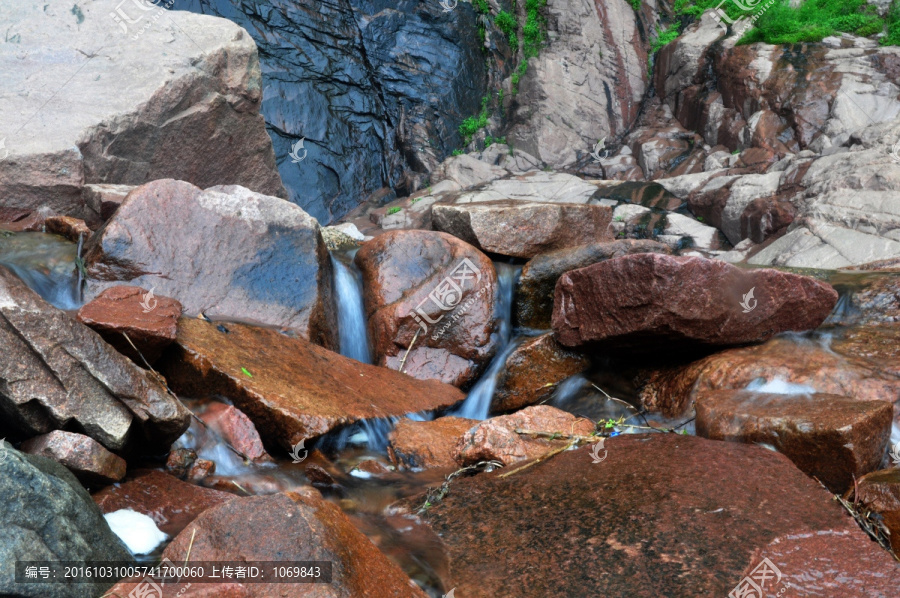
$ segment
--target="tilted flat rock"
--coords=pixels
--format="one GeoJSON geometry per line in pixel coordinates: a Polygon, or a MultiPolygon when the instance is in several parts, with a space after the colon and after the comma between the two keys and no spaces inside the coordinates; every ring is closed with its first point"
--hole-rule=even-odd
{"type": "Polygon", "coordinates": [[[175,391],[197,397],[219,394],[227,397],[251,419],[264,439],[287,448],[303,440],[319,436],[335,428],[365,419],[404,415],[409,413],[448,407],[462,400],[464,395],[456,388],[436,381],[421,381],[389,369],[368,365],[326,350],[302,339],[288,337],[270,329],[230,323],[218,325],[191,318],[184,318],[180,321],[177,341],[160,360],[159,367],[175,391]]]}
{"type": "Polygon", "coordinates": [[[0,595],[30,598],[95,598],[103,593],[110,583],[37,583],[15,584],[15,565],[17,560],[50,561],[71,561],[75,564],[90,565],[97,561],[131,562],[133,558],[127,548],[111,530],[88,493],[65,467],[45,457],[24,454],[11,448],[6,442],[0,441],[0,524],[4,532],[0,538],[0,595]]]}
{"type": "Polygon", "coordinates": [[[364,303],[375,362],[390,369],[399,369],[404,358],[403,372],[420,379],[434,379],[458,386],[468,385],[484,370],[499,347],[499,302],[497,298],[497,274],[492,262],[476,248],[446,233],[414,230],[404,230],[385,233],[364,244],[354,258],[363,276],[364,303]]]}
{"type": "Polygon", "coordinates": [[[178,400],[170,396],[160,382],[103,341],[97,333],[45,302],[5,268],[0,267],[0,361],[0,400],[5,414],[4,431],[15,436],[34,436],[73,425],[111,450],[120,450],[129,442],[142,450],[166,449],[188,428],[189,412],[178,400]]]}
{"type": "Polygon", "coordinates": [[[535,257],[523,266],[515,296],[515,317],[518,325],[536,329],[549,329],[551,325],[554,292],[557,281],[565,272],[624,255],[635,253],[672,253],[668,247],[655,241],[623,239],[610,242],[589,243],[581,247],[549,252],[535,257]]]}
{"type": "MultiPolygon", "coordinates": [[[[419,516],[452,563],[441,582],[464,597],[525,596],[536,598],[566,596],[608,596],[692,598],[699,596],[725,596],[767,556],[785,575],[784,586],[770,584],[763,595],[771,596],[786,587],[785,595],[814,595],[813,587],[803,590],[806,584],[824,585],[831,590],[818,596],[893,596],[900,581],[900,570],[889,554],[876,545],[818,483],[803,474],[783,455],[755,446],[670,434],[619,435],[605,441],[606,459],[594,464],[589,446],[560,454],[508,477],[498,477],[503,471],[454,479],[448,493],[419,516]],[[782,550],[802,543],[803,551],[782,550]],[[842,550],[829,548],[837,540],[842,550]]],[[[423,497],[414,497],[398,506],[414,511],[423,504],[423,497]]]]}
{"type": "Polygon", "coordinates": [[[84,483],[104,485],[121,480],[126,474],[126,464],[125,460],[108,451],[99,443],[88,436],[60,430],[55,430],[47,434],[30,439],[22,443],[19,449],[24,452],[50,458],[66,467],[84,483]]]}
{"type": "Polygon", "coordinates": [[[653,349],[658,341],[681,347],[724,346],[763,342],[779,332],[815,329],[825,319],[837,301],[837,292],[828,285],[812,278],[767,269],[743,270],[724,262],[695,257],[678,257],[654,254],[640,254],[620,257],[566,273],[557,281],[552,322],[555,335],[563,346],[575,347],[591,345],[605,351],[653,349]]]}
{"type": "Polygon", "coordinates": [[[702,392],[695,402],[697,435],[709,439],[768,444],[789,457],[803,472],[822,481],[833,492],[842,493],[850,487],[855,479],[878,468],[889,444],[892,419],[892,405],[885,401],[861,401],[851,397],[823,394],[805,394],[785,395],[746,391],[720,390],[702,392]]]}
{"type": "Polygon", "coordinates": [[[893,403],[900,399],[900,376],[882,368],[881,364],[856,354],[843,356],[813,341],[798,342],[789,338],[774,338],[762,345],[725,350],[682,366],[674,366],[639,374],[640,397],[643,406],[652,411],[659,411],[671,417],[681,416],[690,409],[692,401],[703,391],[723,389],[744,389],[753,381],[772,382],[776,380],[813,388],[816,392],[852,397],[861,400],[878,400],[893,403]]]}
{"type": "Polygon", "coordinates": [[[415,421],[407,419],[399,421],[389,435],[388,455],[392,463],[403,469],[422,469],[443,467],[453,469],[458,468],[454,455],[457,442],[467,430],[480,423],[476,420],[449,416],[438,418],[432,421],[415,421]]]}
{"type": "Polygon", "coordinates": [[[608,206],[506,201],[496,201],[472,204],[450,205],[435,205],[432,209],[432,224],[434,229],[451,234],[486,252],[515,257],[531,258],[540,253],[571,247],[597,241],[613,241],[613,236],[609,229],[613,211],[608,206]]]}
{"type": "Polygon", "coordinates": [[[137,3],[100,0],[77,6],[62,0],[49,0],[39,5],[19,2],[6,4],[0,14],[9,42],[0,49],[0,71],[5,72],[8,86],[0,94],[0,139],[7,140],[0,164],[0,197],[5,206],[34,208],[45,206],[64,214],[84,218],[90,210],[83,203],[81,188],[85,183],[136,184],[169,177],[190,181],[202,187],[219,184],[239,184],[262,193],[286,196],[275,165],[275,156],[259,110],[262,97],[260,67],[255,43],[241,27],[222,19],[164,10],[159,3],[137,3]]]}
{"type": "Polygon", "coordinates": [[[205,314],[211,318],[247,321],[294,329],[308,339],[328,347],[336,346],[336,318],[332,287],[332,266],[317,222],[297,206],[279,198],[259,194],[237,186],[218,186],[203,190],[187,182],[158,179],[131,192],[115,214],[84,248],[88,274],[88,295],[91,299],[107,288],[125,282],[180,301],[187,315],[205,314]]]}

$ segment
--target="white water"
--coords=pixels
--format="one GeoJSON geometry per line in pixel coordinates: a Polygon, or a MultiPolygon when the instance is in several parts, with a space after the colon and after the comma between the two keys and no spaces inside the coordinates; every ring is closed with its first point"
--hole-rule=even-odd
{"type": "Polygon", "coordinates": [[[459,417],[482,420],[487,419],[498,379],[505,366],[506,360],[523,339],[517,339],[511,342],[512,330],[512,310],[514,290],[522,267],[503,263],[495,263],[498,276],[498,296],[500,316],[500,328],[498,333],[500,337],[500,348],[486,371],[478,381],[471,389],[462,405],[450,414],[459,417]]]}
{"type": "Polygon", "coordinates": [[[371,364],[372,359],[369,347],[365,314],[363,304],[362,277],[354,265],[348,266],[332,255],[332,262],[334,270],[334,288],[337,304],[340,354],[364,363],[371,364]]]}
{"type": "Polygon", "coordinates": [[[752,381],[746,386],[745,390],[764,393],[788,395],[805,394],[812,394],[816,392],[815,388],[807,385],[792,383],[777,377],[770,381],[767,381],[763,378],[758,378],[752,381]]]}
{"type": "Polygon", "coordinates": [[[123,509],[103,515],[110,528],[122,541],[134,555],[145,555],[153,552],[158,545],[169,538],[166,534],[158,529],[153,519],[146,515],[129,509],[123,509]]]}

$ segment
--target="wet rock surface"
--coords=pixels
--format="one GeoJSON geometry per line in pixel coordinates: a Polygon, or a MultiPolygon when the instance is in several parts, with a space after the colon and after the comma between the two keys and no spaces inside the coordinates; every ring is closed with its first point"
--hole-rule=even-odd
{"type": "Polygon", "coordinates": [[[119,481],[126,475],[126,461],[105,449],[101,444],[89,437],[75,433],[56,430],[47,434],[30,439],[22,443],[20,450],[26,453],[41,456],[54,460],[69,469],[79,480],[88,485],[103,485],[119,481]]]}
{"type": "Polygon", "coordinates": [[[363,275],[364,303],[375,363],[390,369],[399,369],[402,361],[403,372],[415,378],[440,380],[458,387],[472,383],[484,369],[499,347],[499,308],[497,298],[497,274],[491,261],[474,247],[446,233],[423,231],[391,231],[368,242],[356,253],[355,262],[363,275]]]}
{"type": "Polygon", "coordinates": [[[103,291],[94,299],[79,309],[76,319],[101,334],[104,340],[139,365],[144,366],[146,361],[151,364],[156,361],[164,349],[174,341],[177,333],[177,322],[182,312],[181,303],[169,297],[158,296],[147,290],[133,286],[114,286],[103,291]]]}
{"type": "Polygon", "coordinates": [[[837,301],[837,293],[828,285],[814,279],[769,269],[746,271],[722,262],[693,257],[680,257],[646,254],[624,256],[566,273],[559,280],[556,287],[552,324],[556,337],[564,346],[577,347],[589,345],[607,351],[647,349],[647,342],[665,342],[671,347],[724,346],[763,342],[779,332],[810,330],[822,323],[837,301]]]}
{"type": "Polygon", "coordinates": [[[854,398],[823,394],[780,395],[746,391],[721,390],[702,392],[695,402],[697,435],[711,439],[766,444],[785,455],[803,472],[822,481],[834,493],[843,493],[852,485],[855,479],[878,468],[889,444],[893,414],[891,403],[881,401],[861,401],[854,398]]]}
{"type": "Polygon", "coordinates": [[[129,509],[152,518],[160,530],[171,536],[176,535],[205,510],[233,499],[234,495],[209,488],[205,488],[181,481],[173,476],[159,471],[145,471],[122,483],[105,488],[93,494],[92,498],[103,513],[109,513],[124,509],[129,509]]]}
{"type": "Polygon", "coordinates": [[[31,583],[26,585],[14,583],[16,560],[53,561],[72,561],[87,565],[94,561],[109,561],[130,562],[133,558],[128,550],[112,532],[88,493],[65,467],[47,458],[21,453],[0,440],[0,501],[4,505],[0,512],[0,523],[4,531],[0,544],[0,593],[10,596],[26,596],[30,598],[92,598],[102,594],[110,583],[65,584],[55,583],[31,583]]]}
{"type": "Polygon", "coordinates": [[[232,323],[223,326],[184,317],[180,322],[177,341],[160,362],[159,367],[175,391],[189,396],[224,395],[252,421],[264,439],[287,449],[303,440],[319,436],[335,428],[365,419],[381,418],[449,407],[463,399],[462,393],[454,387],[435,381],[421,381],[388,369],[367,365],[331,352],[299,338],[290,338],[273,330],[232,323]]]}
{"type": "Polygon", "coordinates": [[[649,240],[617,240],[617,241],[587,244],[580,247],[544,253],[532,259],[523,267],[515,297],[515,317],[518,325],[535,329],[549,329],[551,325],[554,293],[557,280],[567,271],[578,269],[609,259],[635,253],[671,253],[671,249],[660,243],[649,240]]]}
{"type": "Polygon", "coordinates": [[[255,193],[239,186],[218,186],[204,190],[182,181],[158,180],[132,191],[113,217],[85,246],[85,259],[89,275],[88,296],[94,298],[107,288],[126,282],[178,300],[188,315],[206,314],[210,318],[249,321],[296,330],[305,337],[326,347],[335,347],[335,308],[332,293],[332,267],[317,222],[297,206],[279,198],[255,193]]]}
{"type": "Polygon", "coordinates": [[[111,450],[123,449],[129,443],[143,451],[167,448],[188,426],[189,413],[177,399],[170,396],[160,382],[104,342],[98,334],[46,303],[5,268],[0,267],[0,345],[5,348],[0,354],[0,397],[6,417],[3,425],[11,436],[36,436],[77,423],[79,429],[111,450]]]}
{"type": "Polygon", "coordinates": [[[523,595],[551,596],[564,587],[569,595],[685,596],[726,595],[761,561],[761,550],[784,572],[792,571],[790,591],[803,586],[801,571],[828,569],[827,577],[814,583],[852,593],[863,585],[869,595],[890,595],[900,575],[890,556],[876,546],[813,480],[801,473],[785,456],[758,447],[669,434],[620,436],[607,440],[608,458],[594,465],[588,447],[566,452],[506,478],[484,474],[455,481],[450,493],[420,516],[441,539],[451,566],[443,585],[463,596],[523,595]],[[824,535],[839,537],[843,550],[832,550],[827,542],[795,538],[824,535]],[[805,546],[800,558],[784,547],[788,537],[805,546]],[[783,537],[777,551],[765,547],[783,537]]]}
{"type": "Polygon", "coordinates": [[[859,504],[881,516],[884,525],[890,532],[890,541],[892,549],[896,552],[900,549],[900,469],[894,468],[872,472],[860,478],[852,490],[851,497],[855,504],[859,504]]]}
{"type": "Polygon", "coordinates": [[[454,455],[457,442],[468,430],[479,423],[477,420],[447,416],[428,422],[405,420],[400,421],[391,432],[389,436],[388,454],[392,463],[404,469],[453,468],[458,467],[454,455]]]}
{"type": "Polygon", "coordinates": [[[589,205],[547,204],[504,201],[456,205],[435,205],[432,210],[432,224],[434,229],[451,234],[471,244],[484,252],[514,257],[529,258],[544,252],[576,246],[597,241],[612,241],[609,225],[612,219],[611,209],[606,206],[589,205]]]}
{"type": "Polygon", "coordinates": [[[271,460],[253,423],[244,413],[232,406],[217,402],[211,402],[199,416],[204,423],[245,457],[254,461],[264,461],[271,460]]]}

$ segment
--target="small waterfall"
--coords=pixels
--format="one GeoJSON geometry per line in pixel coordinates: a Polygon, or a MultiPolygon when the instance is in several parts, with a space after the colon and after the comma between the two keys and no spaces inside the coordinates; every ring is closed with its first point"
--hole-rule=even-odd
{"type": "Polygon", "coordinates": [[[322,437],[316,443],[316,447],[327,452],[341,452],[351,445],[364,446],[370,451],[380,453],[385,453],[388,442],[388,436],[397,422],[404,418],[416,421],[430,421],[435,418],[432,412],[419,412],[417,413],[410,413],[403,417],[394,417],[376,418],[361,420],[322,437]]]}
{"type": "Polygon", "coordinates": [[[75,244],[56,235],[33,232],[14,233],[0,230],[0,264],[8,268],[15,274],[30,288],[55,307],[65,310],[76,310],[83,304],[80,297],[80,282],[76,269],[77,248],[75,244]]]}
{"type": "Polygon", "coordinates": [[[460,417],[482,420],[487,419],[492,399],[499,376],[502,371],[509,356],[521,342],[522,339],[510,340],[512,335],[512,312],[514,291],[521,270],[521,266],[502,263],[495,263],[499,283],[498,296],[501,318],[499,334],[501,342],[499,350],[487,370],[471,389],[462,405],[451,414],[460,417]]]}
{"type": "Polygon", "coordinates": [[[337,304],[340,354],[364,363],[371,364],[372,359],[369,347],[365,314],[363,303],[362,277],[354,265],[347,265],[333,255],[331,256],[334,272],[334,286],[337,304]]]}

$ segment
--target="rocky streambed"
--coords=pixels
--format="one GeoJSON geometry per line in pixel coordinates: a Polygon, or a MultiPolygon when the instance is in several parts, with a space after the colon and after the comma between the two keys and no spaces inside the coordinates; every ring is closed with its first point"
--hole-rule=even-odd
{"type": "Polygon", "coordinates": [[[900,432],[896,405],[900,397],[900,118],[896,48],[850,32],[793,45],[746,44],[708,13],[685,16],[679,3],[571,2],[376,3],[352,1],[317,7],[288,2],[93,2],[72,5],[53,0],[41,6],[0,6],[0,21],[8,26],[0,60],[12,83],[0,96],[0,519],[0,595],[20,597],[274,596],[895,596],[900,585],[900,432]],[[99,564],[229,564],[228,578],[82,574],[81,584],[53,580],[42,568],[62,561],[79,570],[99,564]],[[256,562],[326,579],[249,580],[245,568],[256,562]],[[664,27],[678,34],[658,43],[664,27]]]}

